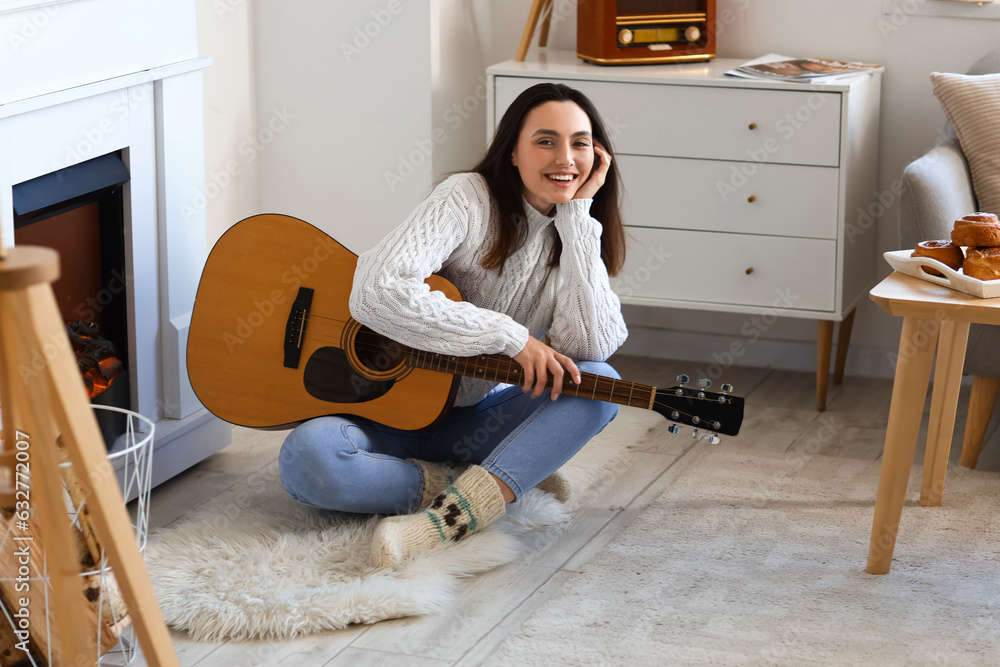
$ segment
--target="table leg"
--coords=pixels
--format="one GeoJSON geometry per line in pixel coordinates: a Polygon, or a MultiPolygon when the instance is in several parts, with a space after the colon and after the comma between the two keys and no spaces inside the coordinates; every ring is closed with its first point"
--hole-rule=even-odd
{"type": "Polygon", "coordinates": [[[841,384],[845,370],[847,354],[852,332],[855,313],[857,309],[852,309],[843,320],[840,324],[838,330],[836,358],[834,368],[833,380],[835,384],[841,384]]]}
{"type": "Polygon", "coordinates": [[[925,452],[920,500],[921,506],[940,506],[954,429],[955,418],[970,323],[964,322],[943,321],[941,324],[932,395],[926,448],[925,452]]]}
{"type": "Polygon", "coordinates": [[[818,320],[817,369],[816,410],[820,412],[825,411],[826,407],[833,336],[834,321],[818,320]]]}
{"type": "Polygon", "coordinates": [[[990,419],[1000,390],[1000,378],[991,378],[983,376],[974,376],[969,401],[968,412],[963,439],[960,461],[961,466],[975,469],[981,451],[990,419]]]}
{"type": "Polygon", "coordinates": [[[884,574],[889,572],[908,480],[912,463],[938,335],[938,322],[904,316],[894,381],[875,507],[866,572],[873,574],[884,574]]]}

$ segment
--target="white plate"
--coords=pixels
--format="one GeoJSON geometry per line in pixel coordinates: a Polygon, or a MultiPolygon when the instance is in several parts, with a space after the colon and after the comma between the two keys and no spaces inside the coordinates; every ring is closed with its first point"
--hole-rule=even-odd
{"type": "Polygon", "coordinates": [[[939,261],[926,257],[911,257],[913,249],[884,252],[884,257],[894,270],[934,283],[981,298],[987,298],[1000,297],[1000,279],[987,281],[976,279],[954,270],[939,261]],[[925,266],[933,268],[941,272],[943,276],[930,275],[920,268],[925,266]]]}

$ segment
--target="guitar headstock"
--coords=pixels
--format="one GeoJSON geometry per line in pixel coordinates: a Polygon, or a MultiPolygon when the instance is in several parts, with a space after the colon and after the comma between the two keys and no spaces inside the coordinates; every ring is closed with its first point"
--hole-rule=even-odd
{"type": "Polygon", "coordinates": [[[686,387],[682,385],[688,381],[687,376],[679,376],[678,381],[682,384],[656,391],[653,409],[671,421],[686,424],[696,428],[732,436],[737,435],[742,424],[744,408],[744,398],[728,393],[733,389],[729,384],[723,384],[720,392],[711,392],[706,390],[711,383],[707,380],[700,380],[698,388],[686,387]]]}

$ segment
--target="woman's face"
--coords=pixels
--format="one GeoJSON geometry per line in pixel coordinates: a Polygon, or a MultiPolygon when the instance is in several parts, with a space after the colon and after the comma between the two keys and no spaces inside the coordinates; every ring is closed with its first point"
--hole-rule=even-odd
{"type": "Polygon", "coordinates": [[[576,103],[568,101],[549,101],[531,110],[526,117],[512,156],[512,162],[518,170],[524,187],[523,195],[533,207],[544,214],[549,214],[555,204],[570,201],[588,177],[594,162],[592,127],[588,116],[576,103]]]}

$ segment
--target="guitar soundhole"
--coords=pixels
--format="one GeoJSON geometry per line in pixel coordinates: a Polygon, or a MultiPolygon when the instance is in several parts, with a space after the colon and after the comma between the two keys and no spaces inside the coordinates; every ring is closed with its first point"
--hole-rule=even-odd
{"type": "Polygon", "coordinates": [[[316,350],[307,361],[303,375],[304,386],[310,395],[321,400],[337,403],[360,403],[374,400],[386,394],[394,384],[394,380],[380,381],[361,376],[352,366],[343,349],[332,347],[324,347],[316,350]]]}
{"type": "Polygon", "coordinates": [[[358,332],[354,340],[354,350],[357,360],[375,376],[390,376],[405,363],[406,359],[403,346],[377,333],[366,327],[362,327],[358,332]]]}

